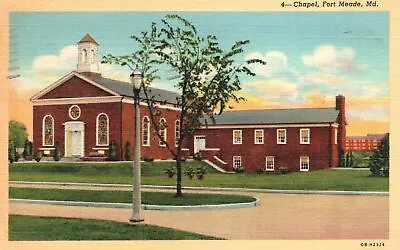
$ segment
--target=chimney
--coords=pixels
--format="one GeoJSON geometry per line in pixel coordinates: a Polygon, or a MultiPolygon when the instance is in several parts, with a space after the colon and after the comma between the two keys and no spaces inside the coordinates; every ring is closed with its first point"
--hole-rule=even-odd
{"type": "Polygon", "coordinates": [[[337,120],[338,126],[338,137],[339,155],[339,159],[343,159],[342,158],[345,152],[346,136],[346,124],[347,126],[345,107],[345,97],[341,95],[337,95],[339,96],[336,96],[336,108],[339,112],[337,120]]]}

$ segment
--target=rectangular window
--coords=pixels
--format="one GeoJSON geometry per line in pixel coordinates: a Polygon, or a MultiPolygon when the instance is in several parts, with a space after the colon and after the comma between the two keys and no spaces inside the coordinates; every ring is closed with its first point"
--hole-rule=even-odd
{"type": "Polygon", "coordinates": [[[277,129],[277,144],[286,144],[286,129],[277,129]]]}
{"type": "Polygon", "coordinates": [[[242,130],[233,130],[233,144],[242,144],[242,130]]]}
{"type": "Polygon", "coordinates": [[[264,142],[264,130],[255,130],[254,133],[254,144],[263,144],[264,142]]]}
{"type": "Polygon", "coordinates": [[[338,142],[338,131],[336,127],[334,131],[334,137],[335,135],[334,139],[336,145],[338,142]]]}
{"type": "Polygon", "coordinates": [[[300,144],[310,144],[310,129],[300,129],[300,144]]]}
{"type": "Polygon", "coordinates": [[[300,171],[309,171],[310,162],[309,161],[309,157],[307,156],[301,156],[300,159],[300,171]]]}
{"type": "Polygon", "coordinates": [[[241,156],[233,156],[233,168],[235,169],[237,168],[242,167],[241,156]]]}
{"type": "Polygon", "coordinates": [[[267,156],[266,159],[266,171],[274,171],[274,156],[267,156]]]}

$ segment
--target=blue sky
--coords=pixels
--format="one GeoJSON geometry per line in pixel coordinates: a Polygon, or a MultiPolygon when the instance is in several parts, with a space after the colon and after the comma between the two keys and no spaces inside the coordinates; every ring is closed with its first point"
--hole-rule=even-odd
{"type": "MultiPolygon", "coordinates": [[[[250,79],[242,79],[243,94],[249,101],[237,108],[301,107],[307,106],[330,105],[337,94],[343,94],[347,98],[349,118],[382,121],[388,122],[388,12],[180,12],[179,14],[192,22],[201,34],[215,34],[224,48],[228,48],[237,40],[249,39],[250,43],[239,60],[250,58],[261,58],[267,61],[267,67],[254,67],[257,77],[250,79]]],[[[75,68],[76,60],[74,45],[88,32],[100,43],[100,51],[102,55],[109,53],[122,56],[132,51],[133,46],[129,36],[147,29],[152,22],[160,22],[167,12],[119,12],[115,13],[99,12],[15,12],[10,14],[11,45],[10,50],[15,53],[10,55],[10,59],[19,59],[11,62],[11,66],[18,66],[21,76],[11,82],[19,92],[33,92],[41,89],[75,68]]],[[[129,73],[127,68],[103,66],[102,72],[104,76],[126,80],[129,73]]],[[[153,83],[157,87],[173,90],[173,82],[164,80],[153,83]]]]}

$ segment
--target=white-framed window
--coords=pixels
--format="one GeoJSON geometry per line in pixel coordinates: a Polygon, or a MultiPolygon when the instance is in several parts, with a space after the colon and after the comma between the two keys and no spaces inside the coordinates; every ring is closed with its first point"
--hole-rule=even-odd
{"type": "Polygon", "coordinates": [[[286,129],[277,129],[277,144],[286,144],[286,129]]]}
{"type": "Polygon", "coordinates": [[[300,171],[309,171],[310,164],[309,157],[307,156],[300,156],[300,171]]]}
{"type": "Polygon", "coordinates": [[[105,113],[101,113],[97,116],[96,121],[96,146],[108,146],[109,144],[109,118],[107,114],[105,113]]]}
{"type": "Polygon", "coordinates": [[[82,62],[85,63],[87,62],[88,54],[86,49],[83,49],[82,52],[82,62]]]}
{"type": "Polygon", "coordinates": [[[233,144],[242,144],[242,130],[233,130],[233,144]]]}
{"type": "Polygon", "coordinates": [[[300,129],[300,144],[310,144],[310,129],[306,128],[304,129],[300,129]]]}
{"type": "Polygon", "coordinates": [[[241,156],[233,156],[233,168],[236,169],[240,167],[242,167],[242,165],[241,156]]]}
{"type": "Polygon", "coordinates": [[[178,147],[178,145],[180,137],[180,120],[176,120],[175,123],[175,146],[178,147]]]}
{"type": "Polygon", "coordinates": [[[73,105],[71,106],[70,107],[68,113],[70,118],[74,120],[76,120],[80,117],[81,113],[81,110],[79,106],[77,105],[73,105]]]}
{"type": "Polygon", "coordinates": [[[274,156],[266,156],[266,171],[274,171],[274,156]]]}
{"type": "Polygon", "coordinates": [[[143,118],[142,125],[142,145],[145,146],[150,146],[150,121],[148,116],[144,116],[143,118]]]}
{"type": "Polygon", "coordinates": [[[334,130],[334,140],[335,144],[338,144],[338,130],[336,127],[334,130]]]}
{"type": "Polygon", "coordinates": [[[42,145],[45,146],[54,146],[54,118],[50,115],[45,115],[42,121],[42,145]]]}
{"type": "Polygon", "coordinates": [[[167,125],[165,117],[160,119],[159,127],[159,131],[160,137],[161,137],[159,142],[159,146],[164,147],[167,145],[165,143],[167,139],[167,125]]]}
{"type": "Polygon", "coordinates": [[[264,144],[264,130],[262,129],[258,129],[254,130],[254,144],[264,144]]]}

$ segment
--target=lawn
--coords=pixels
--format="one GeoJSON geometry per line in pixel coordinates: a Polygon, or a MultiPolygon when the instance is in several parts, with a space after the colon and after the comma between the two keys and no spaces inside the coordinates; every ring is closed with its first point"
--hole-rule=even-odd
{"type": "MultiPolygon", "coordinates": [[[[132,192],[124,191],[106,191],[84,190],[56,189],[28,188],[9,188],[9,198],[22,199],[45,200],[79,201],[88,202],[99,202],[122,203],[132,203],[132,192]]],[[[221,204],[238,203],[251,202],[257,200],[251,196],[234,195],[206,194],[186,193],[183,197],[175,198],[174,193],[160,192],[142,192],[142,203],[150,205],[173,205],[177,206],[188,205],[208,205],[221,204]]]]}
{"type": "Polygon", "coordinates": [[[65,218],[41,217],[37,217],[17,215],[9,215],[9,241],[36,241],[73,240],[195,240],[201,239],[208,240],[219,239],[214,237],[168,228],[149,225],[141,225],[133,226],[125,223],[97,220],[69,219],[65,218]]]}
{"type": "MultiPolygon", "coordinates": [[[[191,165],[194,169],[199,166],[204,166],[208,169],[203,180],[190,179],[183,175],[182,186],[197,186],[220,187],[276,189],[291,190],[337,190],[360,191],[388,191],[389,182],[388,178],[382,177],[371,177],[369,171],[357,170],[323,170],[307,172],[302,172],[290,173],[285,175],[271,174],[223,174],[218,172],[204,163],[197,161],[187,161],[183,163],[183,170],[191,165]]],[[[132,167],[130,163],[106,163],[102,164],[84,163],[12,163],[9,169],[10,173],[9,180],[32,181],[51,181],[68,182],[132,184],[132,167]]],[[[153,185],[162,185],[175,186],[176,178],[170,179],[163,173],[166,168],[175,166],[174,162],[146,162],[142,164],[142,184],[153,185]]]]}

